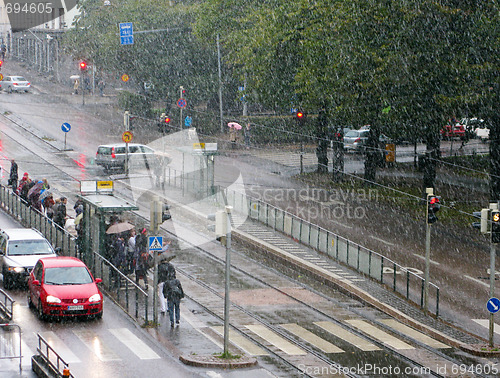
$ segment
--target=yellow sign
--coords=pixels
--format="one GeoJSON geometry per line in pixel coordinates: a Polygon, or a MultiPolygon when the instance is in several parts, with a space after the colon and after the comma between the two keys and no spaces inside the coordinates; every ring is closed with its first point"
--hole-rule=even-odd
{"type": "Polygon", "coordinates": [[[205,149],[205,143],[193,143],[193,149],[205,149]]]}
{"type": "Polygon", "coordinates": [[[122,139],[125,143],[129,143],[133,138],[133,134],[129,131],[125,131],[122,135],[122,139]]]}
{"type": "Polygon", "coordinates": [[[127,74],[123,74],[121,77],[121,79],[123,82],[127,82],[129,80],[129,76],[127,74]]]}
{"type": "Polygon", "coordinates": [[[3,76],[0,72],[0,80],[3,80],[3,76]]]}
{"type": "Polygon", "coordinates": [[[97,191],[112,191],[113,189],[113,181],[97,181],[97,191]]]}
{"type": "Polygon", "coordinates": [[[391,143],[390,144],[386,144],[386,155],[385,153],[386,162],[395,162],[395,144],[391,143]]]}

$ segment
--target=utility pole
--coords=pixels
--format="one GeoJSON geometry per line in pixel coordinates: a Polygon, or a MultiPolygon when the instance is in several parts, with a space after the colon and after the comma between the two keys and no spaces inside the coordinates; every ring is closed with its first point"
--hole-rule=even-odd
{"type": "MultiPolygon", "coordinates": [[[[491,224],[490,243],[490,283],[489,296],[490,300],[495,297],[495,275],[496,271],[495,267],[496,245],[498,242],[498,236],[496,235],[497,231],[498,233],[497,226],[500,220],[500,215],[498,211],[499,207],[499,203],[490,203],[491,224]]],[[[492,347],[494,346],[494,313],[490,311],[489,322],[489,346],[492,347]]]]}
{"type": "MultiPolygon", "coordinates": [[[[158,196],[153,196],[150,205],[150,236],[158,236],[159,228],[161,223],[162,213],[162,206],[158,196]]],[[[153,275],[153,320],[154,324],[158,324],[158,262],[158,253],[155,251],[153,251],[153,262],[154,266],[153,275]]]]}
{"type": "MultiPolygon", "coordinates": [[[[130,144],[126,143],[125,166],[125,175],[128,176],[129,172],[129,145],[130,144]]],[[[130,129],[130,113],[129,111],[125,111],[124,114],[124,121],[125,131],[129,131],[130,129]]]]}
{"type": "Polygon", "coordinates": [[[222,96],[222,84],[221,63],[221,55],[219,38],[219,34],[217,34],[217,40],[216,38],[217,43],[218,63],[218,69],[219,89],[219,99],[220,117],[220,121],[221,133],[225,132],[224,131],[223,109],[222,96]]]}

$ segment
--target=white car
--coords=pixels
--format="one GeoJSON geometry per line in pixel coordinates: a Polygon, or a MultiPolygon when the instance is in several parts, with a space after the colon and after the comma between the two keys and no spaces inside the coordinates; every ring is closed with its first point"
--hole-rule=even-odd
{"type": "Polygon", "coordinates": [[[9,289],[26,284],[29,275],[38,260],[43,257],[53,257],[57,256],[56,252],[51,245],[39,231],[35,229],[18,228],[12,229],[4,229],[0,231],[0,258],[1,270],[3,277],[3,284],[4,288],[9,289]]]}
{"type": "Polygon", "coordinates": [[[490,129],[485,126],[484,121],[485,120],[474,117],[475,118],[464,118],[460,120],[460,124],[464,125],[467,130],[474,133],[475,137],[485,141],[489,139],[490,129]]]}
{"type": "MultiPolygon", "coordinates": [[[[155,165],[160,164],[169,164],[172,158],[167,154],[154,150],[146,145],[130,143],[128,147],[128,159],[129,168],[134,168],[138,169],[143,168],[150,169],[154,169],[155,165]]],[[[125,169],[126,152],[126,147],[125,143],[118,143],[98,146],[95,160],[95,164],[102,166],[107,171],[114,169],[122,171],[125,169]]]]}
{"type": "Polygon", "coordinates": [[[20,76],[5,76],[1,82],[0,83],[2,87],[3,90],[9,93],[11,93],[14,91],[18,92],[21,91],[28,92],[31,86],[30,82],[27,81],[24,77],[20,76]]]}

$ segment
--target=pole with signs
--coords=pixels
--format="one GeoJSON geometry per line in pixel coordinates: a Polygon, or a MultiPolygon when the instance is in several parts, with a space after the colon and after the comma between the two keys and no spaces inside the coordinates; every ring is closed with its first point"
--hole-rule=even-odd
{"type": "Polygon", "coordinates": [[[494,298],[495,290],[495,271],[496,273],[495,265],[496,247],[497,241],[494,235],[496,223],[497,225],[500,220],[500,214],[498,211],[499,207],[499,203],[490,203],[491,224],[490,243],[490,284],[489,295],[491,299],[488,301],[488,305],[492,302],[492,306],[487,306],[490,312],[489,321],[489,346],[493,348],[494,342],[494,313],[498,311],[498,307],[495,311],[491,311],[490,307],[495,310],[494,298]]]}
{"type": "Polygon", "coordinates": [[[161,252],[163,245],[163,237],[157,236],[159,231],[159,227],[161,223],[162,206],[158,196],[154,196],[150,204],[150,232],[152,236],[149,237],[149,250],[153,255],[153,303],[153,319],[155,324],[158,324],[158,305],[157,307],[158,299],[158,252],[161,252]]]}
{"type": "Polygon", "coordinates": [[[64,151],[66,151],[66,138],[67,134],[71,129],[71,125],[68,123],[66,122],[61,125],[61,128],[64,133],[65,138],[64,139],[64,151]]]}

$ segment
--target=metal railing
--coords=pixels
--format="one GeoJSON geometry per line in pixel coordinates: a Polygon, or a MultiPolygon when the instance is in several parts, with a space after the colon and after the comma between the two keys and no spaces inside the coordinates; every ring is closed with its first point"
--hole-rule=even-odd
{"type": "Polygon", "coordinates": [[[38,345],[37,350],[38,354],[43,361],[45,365],[50,367],[52,371],[60,377],[74,377],[71,373],[69,369],[69,364],[64,361],[59,355],[48,343],[40,334],[37,334],[38,338],[38,345]]]}
{"type": "MultiPolygon", "coordinates": [[[[232,206],[235,211],[276,230],[307,246],[327,255],[341,263],[389,287],[395,292],[400,294],[413,303],[423,307],[423,291],[425,279],[388,258],[374,251],[360,245],[299,217],[260,200],[254,199],[245,194],[226,189],[217,196],[219,203],[225,204],[224,195],[228,205],[232,206]]],[[[439,314],[439,287],[429,282],[429,311],[434,312],[437,317],[439,314]]]]}
{"type": "Polygon", "coordinates": [[[11,320],[12,320],[13,316],[13,305],[15,301],[7,294],[4,290],[0,289],[0,310],[2,314],[2,319],[11,320]]]}

